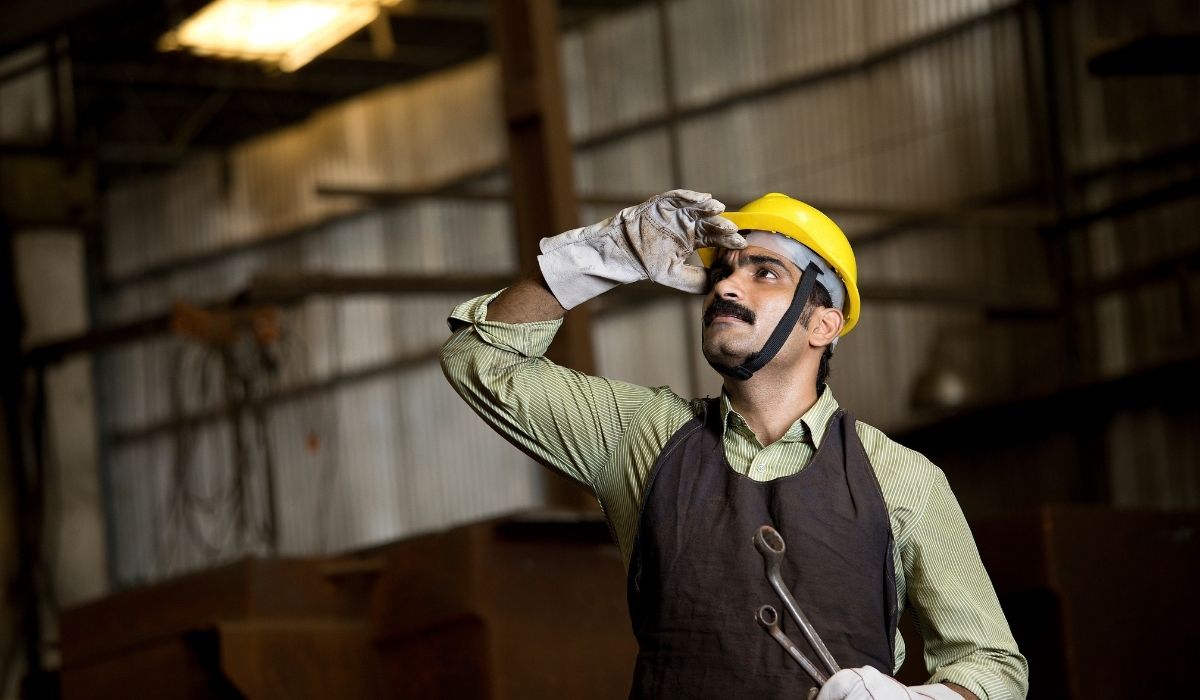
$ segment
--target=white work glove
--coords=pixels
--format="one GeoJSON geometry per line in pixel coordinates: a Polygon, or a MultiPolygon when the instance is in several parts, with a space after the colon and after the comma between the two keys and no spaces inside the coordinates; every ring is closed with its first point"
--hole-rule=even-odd
{"type": "Polygon", "coordinates": [[[894,678],[883,674],[871,666],[851,669],[844,669],[833,675],[823,687],[815,700],[963,700],[963,697],[946,685],[940,684],[906,687],[894,678]]]}
{"type": "Polygon", "coordinates": [[[747,246],[736,226],[719,215],[725,206],[709,194],[683,190],[674,190],[657,196],[639,205],[624,209],[615,216],[593,225],[568,231],[541,241],[538,262],[547,285],[564,308],[570,309],[618,285],[648,279],[686,292],[702,293],[707,287],[707,271],[685,262],[696,248],[716,246],[739,249],[747,246]]]}

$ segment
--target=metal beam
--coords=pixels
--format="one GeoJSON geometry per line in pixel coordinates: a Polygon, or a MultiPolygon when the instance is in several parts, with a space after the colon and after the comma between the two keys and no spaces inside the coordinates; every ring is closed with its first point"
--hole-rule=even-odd
{"type": "Polygon", "coordinates": [[[328,60],[353,61],[374,64],[395,64],[430,69],[443,67],[462,58],[464,53],[464,48],[460,46],[441,46],[419,45],[408,42],[399,42],[395,45],[392,53],[385,60],[379,56],[372,45],[362,42],[348,41],[335,47],[316,60],[328,60]]]}
{"type": "Polygon", "coordinates": [[[1193,75],[1200,72],[1200,34],[1164,35],[1152,34],[1110,42],[1091,53],[1087,60],[1087,66],[1090,73],[1101,77],[1120,76],[1193,75]]]}
{"type": "MultiPolygon", "coordinates": [[[[414,352],[325,378],[301,383],[278,391],[270,395],[245,401],[243,409],[261,410],[294,400],[300,400],[320,395],[333,389],[390,375],[435,361],[438,357],[441,348],[432,348],[422,351],[414,352]]],[[[193,429],[213,422],[232,418],[236,412],[230,406],[204,411],[193,415],[173,418],[132,429],[115,430],[110,437],[114,447],[141,441],[162,435],[170,435],[181,429],[193,429]]]]}
{"type": "Polygon", "coordinates": [[[482,275],[418,276],[389,274],[367,275],[301,274],[269,274],[256,276],[247,288],[244,299],[254,304],[285,304],[294,303],[312,295],[399,295],[453,293],[479,293],[493,291],[511,283],[512,275],[482,275]]]}
{"type": "Polygon", "coordinates": [[[1062,224],[1064,230],[1074,230],[1082,228],[1101,220],[1122,218],[1161,205],[1194,198],[1200,196],[1200,177],[1187,180],[1181,180],[1128,197],[1110,202],[1102,206],[1072,214],[1065,217],[1062,224]]]}
{"type": "MultiPolygon", "coordinates": [[[[1059,309],[1053,290],[1047,287],[1029,286],[1018,291],[981,289],[977,287],[918,284],[876,284],[861,286],[862,297],[872,304],[906,304],[961,308],[976,310],[994,320],[1022,320],[1053,319],[1059,317],[1059,309]]],[[[646,303],[671,298],[684,299],[693,295],[649,282],[618,287],[597,300],[595,314],[606,314],[636,308],[646,303]]]]}
{"type": "Polygon", "coordinates": [[[43,0],[5,0],[0,6],[0,54],[50,37],[70,25],[84,20],[91,15],[109,6],[116,4],[115,0],[75,0],[71,2],[47,2],[43,0]]]}
{"type": "MultiPolygon", "coordinates": [[[[380,76],[368,75],[360,76],[323,70],[317,63],[305,71],[273,74],[254,64],[212,61],[174,56],[152,64],[128,62],[77,62],[74,67],[75,79],[84,90],[90,85],[154,88],[181,92],[187,90],[207,92],[216,89],[312,96],[344,95],[380,86],[380,76]]],[[[404,51],[398,50],[398,56],[386,61],[372,59],[373,64],[398,68],[413,65],[424,68],[444,66],[448,59],[443,55],[428,66],[423,62],[408,61],[404,51]]],[[[336,56],[340,60],[363,60],[347,56],[336,56]]],[[[430,60],[429,56],[423,56],[422,61],[430,60]]]]}
{"type": "Polygon", "coordinates": [[[48,42],[45,46],[30,49],[22,56],[15,54],[11,56],[0,57],[0,65],[4,65],[4,69],[0,71],[0,85],[37,71],[49,68],[52,61],[58,57],[55,51],[53,42],[48,42]]]}
{"type": "MultiPolygon", "coordinates": [[[[488,8],[484,3],[459,0],[407,0],[387,9],[392,14],[399,17],[416,17],[473,23],[487,23],[491,21],[491,15],[488,8]]],[[[605,8],[589,9],[561,7],[559,13],[563,26],[573,26],[593,19],[609,11],[605,8]]]]}
{"type": "MultiPolygon", "coordinates": [[[[342,275],[308,272],[258,275],[239,293],[228,299],[208,304],[202,307],[213,311],[258,306],[297,304],[312,296],[374,295],[378,296],[490,292],[510,284],[513,276],[501,274],[448,276],[380,274],[374,275],[342,275]]],[[[1034,287],[1016,291],[925,285],[867,285],[862,294],[873,303],[901,303],[976,308],[995,317],[1042,318],[1052,316],[1057,310],[1051,290],[1034,287]]],[[[70,355],[100,350],[170,332],[172,315],[164,313],[127,323],[96,329],[83,334],[51,341],[32,348],[24,356],[25,365],[42,366],[57,362],[70,355]]],[[[673,289],[650,283],[640,283],[617,288],[595,301],[595,313],[609,313],[655,300],[691,296],[673,289]]],[[[1137,286],[1161,280],[1161,275],[1132,273],[1090,291],[1094,295],[1112,292],[1117,285],[1137,286]]]]}
{"type": "MultiPolygon", "coordinates": [[[[255,277],[245,289],[230,299],[205,305],[205,309],[214,310],[273,305],[293,305],[313,295],[346,295],[365,294],[378,295],[469,292],[480,293],[497,289],[511,283],[511,277],[506,275],[460,276],[363,275],[344,276],[315,273],[302,273],[295,275],[260,275],[255,277]]],[[[97,329],[81,334],[44,343],[29,350],[24,356],[25,365],[42,366],[55,363],[73,354],[92,352],[170,332],[172,315],[165,313],[130,322],[97,329]]]]}
{"type": "MultiPolygon", "coordinates": [[[[362,275],[312,274],[302,273],[257,275],[238,299],[242,303],[265,304],[291,304],[313,295],[402,295],[464,292],[479,293],[496,290],[509,284],[512,279],[509,275],[440,276],[419,276],[390,274],[362,275]]],[[[1058,308],[1053,290],[1048,287],[1027,286],[1019,290],[989,290],[976,287],[917,284],[875,284],[862,286],[863,296],[873,303],[903,303],[976,308],[1001,314],[1029,313],[1047,315],[1056,313],[1058,308]]],[[[659,284],[644,282],[616,288],[597,300],[596,312],[603,313],[638,305],[648,300],[694,296],[659,284]]],[[[1154,277],[1139,275],[1120,278],[1130,285],[1138,285],[1155,281],[1154,277]]]]}
{"type": "Polygon", "coordinates": [[[194,89],[205,91],[221,88],[228,88],[260,92],[325,95],[346,92],[345,82],[340,83],[332,78],[316,79],[304,72],[270,75],[258,66],[230,63],[221,64],[186,60],[166,60],[151,64],[124,62],[80,62],[75,68],[75,77],[81,86],[133,86],[153,88],[158,87],[175,90],[194,89]]]}
{"type": "Polygon", "coordinates": [[[1071,174],[1072,185],[1085,186],[1097,182],[1104,182],[1111,178],[1145,172],[1165,169],[1184,164],[1192,165],[1200,164],[1200,141],[1191,141],[1183,144],[1170,146],[1129,157],[1117,158],[1111,161],[1076,171],[1071,174]]]}
{"type": "MultiPolygon", "coordinates": [[[[928,224],[946,224],[1001,228],[1035,228],[1051,222],[1052,213],[1038,209],[975,206],[952,203],[915,206],[876,205],[864,203],[812,200],[810,204],[828,214],[870,217],[904,221],[907,225],[928,224]]],[[[431,198],[470,201],[511,201],[511,193],[500,191],[484,191],[447,188],[438,190],[323,184],[317,184],[317,194],[327,196],[353,196],[366,198],[378,203],[394,203],[423,198],[431,198]]],[[[657,193],[649,192],[631,193],[594,193],[580,194],[577,198],[578,203],[592,206],[622,208],[636,204],[657,193]]],[[[717,198],[730,205],[750,201],[756,197],[744,194],[716,193],[717,198]]]]}
{"type": "Polygon", "coordinates": [[[1036,442],[1048,434],[1059,433],[1065,428],[1091,433],[1096,431],[1115,414],[1145,406],[1162,406],[1164,402],[1185,405],[1187,392],[1181,391],[1181,378],[1200,375],[1200,359],[1188,358],[1136,370],[1122,376],[1109,378],[1091,377],[1042,393],[1006,401],[966,406],[930,419],[926,422],[890,432],[891,436],[902,445],[932,455],[944,451],[991,449],[995,443],[996,425],[1020,425],[1024,427],[1014,439],[1036,442]]]}

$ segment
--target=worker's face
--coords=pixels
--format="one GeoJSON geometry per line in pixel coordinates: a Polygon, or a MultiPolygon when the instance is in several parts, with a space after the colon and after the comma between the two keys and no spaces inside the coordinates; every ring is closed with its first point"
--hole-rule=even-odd
{"type": "MultiPolygon", "coordinates": [[[[777,251],[751,244],[742,250],[723,250],[710,268],[710,289],[705,299],[702,338],[703,353],[709,361],[728,366],[737,366],[761,349],[790,305],[801,276],[801,269],[777,251]]],[[[783,347],[776,359],[786,361],[790,342],[783,347]]]]}

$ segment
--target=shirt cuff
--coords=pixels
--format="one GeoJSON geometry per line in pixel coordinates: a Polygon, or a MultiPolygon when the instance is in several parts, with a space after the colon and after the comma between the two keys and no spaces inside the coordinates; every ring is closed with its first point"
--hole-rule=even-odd
{"type": "Polygon", "coordinates": [[[487,307],[504,289],[490,294],[481,296],[460,304],[454,308],[446,321],[453,333],[467,326],[471,326],[482,341],[497,348],[517,353],[526,357],[539,357],[543,356],[556,334],[563,321],[562,319],[513,324],[487,320],[487,307]]]}
{"type": "Polygon", "coordinates": [[[939,669],[927,682],[931,684],[951,682],[958,685],[973,693],[982,700],[1016,700],[1024,694],[1016,695],[1008,685],[999,677],[986,671],[977,671],[973,669],[965,669],[948,666],[944,669],[939,669]]]}

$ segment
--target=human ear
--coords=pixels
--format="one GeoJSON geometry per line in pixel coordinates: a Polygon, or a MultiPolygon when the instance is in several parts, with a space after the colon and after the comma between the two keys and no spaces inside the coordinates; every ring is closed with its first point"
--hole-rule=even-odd
{"type": "Polygon", "coordinates": [[[845,324],[845,317],[839,309],[831,308],[820,308],[815,311],[809,326],[810,330],[809,337],[810,346],[823,347],[828,345],[838,338],[845,324]]]}

